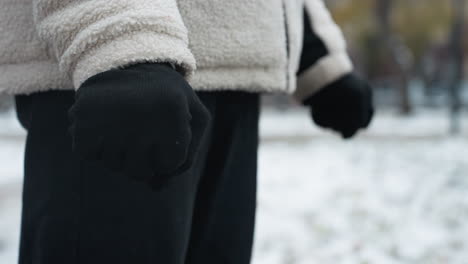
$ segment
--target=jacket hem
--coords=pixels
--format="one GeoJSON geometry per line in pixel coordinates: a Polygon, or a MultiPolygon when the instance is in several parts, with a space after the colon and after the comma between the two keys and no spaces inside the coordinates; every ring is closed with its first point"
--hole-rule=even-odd
{"type": "Polygon", "coordinates": [[[53,61],[32,61],[34,62],[0,65],[0,93],[13,95],[22,94],[29,94],[37,92],[52,90],[72,90],[73,86],[70,79],[58,70],[57,62],[53,61]]]}
{"type": "Polygon", "coordinates": [[[226,90],[262,93],[267,92],[279,92],[288,93],[287,83],[285,70],[280,68],[276,69],[254,68],[233,68],[220,68],[198,69],[189,81],[194,90],[199,91],[224,91],[226,90]]]}
{"type": "Polygon", "coordinates": [[[74,86],[76,90],[89,78],[97,74],[116,68],[124,67],[133,64],[147,62],[165,62],[174,64],[181,74],[189,78],[192,74],[196,67],[195,59],[183,40],[164,34],[159,34],[152,32],[137,32],[139,33],[122,36],[113,40],[94,49],[85,55],[79,61],[73,73],[74,86]]]}
{"type": "MultiPolygon", "coordinates": [[[[239,91],[257,93],[283,93],[288,94],[294,92],[287,89],[285,72],[283,69],[245,68],[219,68],[215,69],[200,69],[195,72],[190,79],[189,82],[195,91],[204,91],[208,92],[223,91],[239,91]]],[[[64,74],[58,71],[58,66],[52,62],[37,61],[32,63],[4,66],[0,67],[0,93],[15,94],[28,94],[53,90],[74,90],[73,86],[70,80],[66,78],[64,74]]]]}

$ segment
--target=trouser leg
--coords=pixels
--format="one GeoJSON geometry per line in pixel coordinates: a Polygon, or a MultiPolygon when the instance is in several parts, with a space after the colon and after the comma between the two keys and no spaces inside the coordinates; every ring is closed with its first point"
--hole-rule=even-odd
{"type": "Polygon", "coordinates": [[[137,264],[156,263],[172,264],[189,263],[226,263],[245,264],[250,262],[255,214],[256,171],[258,136],[259,95],[233,92],[199,93],[202,100],[212,114],[213,119],[193,168],[188,172],[173,179],[166,188],[159,192],[153,192],[144,184],[135,182],[124,176],[109,172],[97,165],[83,162],[71,151],[71,140],[67,131],[68,124],[67,111],[73,102],[74,92],[49,92],[17,97],[18,115],[22,124],[28,128],[25,164],[25,173],[20,254],[20,264],[80,263],[84,264],[105,263],[133,263],[137,264]]]}
{"type": "Polygon", "coordinates": [[[249,264],[251,258],[254,230],[256,199],[257,154],[258,142],[259,95],[255,94],[235,92],[225,92],[218,95],[216,102],[216,110],[213,119],[212,135],[205,168],[202,174],[196,200],[191,240],[186,264],[249,264]]]}
{"type": "Polygon", "coordinates": [[[157,263],[172,264],[184,263],[190,232],[193,209],[197,185],[207,146],[203,143],[193,169],[172,179],[162,191],[155,192],[143,183],[136,182],[127,177],[110,172],[95,164],[83,162],[71,151],[71,139],[68,132],[67,110],[73,103],[73,92],[48,92],[17,98],[19,116],[24,124],[28,124],[28,131],[25,162],[25,171],[20,258],[20,264],[55,264],[72,263],[87,264],[117,263],[153,264],[157,263]]]}
{"type": "Polygon", "coordinates": [[[24,168],[23,203],[19,263],[26,264],[51,262],[57,264],[59,260],[77,263],[71,260],[76,256],[77,220],[74,216],[79,206],[78,181],[78,173],[79,167],[72,154],[67,151],[69,140],[63,124],[66,118],[65,111],[61,110],[73,102],[73,93],[52,93],[48,95],[20,96],[16,97],[17,111],[20,122],[29,130],[27,137],[24,168]],[[69,256],[69,258],[59,258],[58,255],[69,256]],[[35,112],[33,118],[33,111],[39,109],[44,112],[35,112]],[[56,251],[53,255],[49,251],[56,251]],[[43,122],[42,126],[38,123],[43,122]]]}

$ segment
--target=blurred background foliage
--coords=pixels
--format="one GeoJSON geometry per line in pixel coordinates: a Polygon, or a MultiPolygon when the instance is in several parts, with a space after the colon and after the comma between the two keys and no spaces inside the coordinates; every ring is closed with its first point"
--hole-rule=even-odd
{"type": "Polygon", "coordinates": [[[421,105],[433,107],[440,106],[449,106],[455,112],[462,108],[467,99],[466,84],[468,49],[468,5],[466,0],[327,0],[327,4],[331,10],[333,16],[341,27],[347,39],[351,55],[358,71],[372,82],[376,90],[378,104],[382,106],[388,105],[398,106],[403,114],[409,114],[417,106],[421,105]]]}
{"type": "MultiPolygon", "coordinates": [[[[441,44],[449,38],[453,14],[451,3],[449,0],[390,0],[394,3],[392,7],[390,20],[392,29],[402,37],[415,56],[417,61],[421,59],[427,50],[434,44],[441,44]]],[[[356,47],[366,47],[370,39],[377,36],[379,30],[379,26],[372,11],[376,9],[378,1],[372,0],[342,0],[338,1],[330,1],[333,14],[336,20],[342,27],[344,32],[356,47]]]]}
{"type": "MultiPolygon", "coordinates": [[[[390,0],[391,3],[389,13],[390,30],[399,37],[404,44],[408,47],[411,54],[411,58],[415,65],[423,63],[425,57],[429,55],[434,48],[447,45],[450,38],[452,23],[454,18],[452,1],[446,0],[390,0]]],[[[377,6],[380,0],[341,0],[337,1],[329,1],[332,12],[334,17],[343,30],[349,43],[350,49],[358,60],[358,61],[375,59],[380,51],[379,48],[373,45],[378,37],[381,27],[377,20],[377,6]]],[[[368,61],[366,65],[371,66],[367,71],[372,68],[373,63],[368,61]]]]}

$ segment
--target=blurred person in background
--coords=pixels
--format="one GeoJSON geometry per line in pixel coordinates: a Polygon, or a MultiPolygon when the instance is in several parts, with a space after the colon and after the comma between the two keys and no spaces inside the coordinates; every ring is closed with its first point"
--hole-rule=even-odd
{"type": "Polygon", "coordinates": [[[182,0],[87,0],[3,0],[0,5],[0,93],[16,95],[17,116],[27,132],[21,238],[19,260],[20,264],[61,263],[162,263],[169,264],[192,263],[250,263],[255,219],[259,104],[259,94],[269,92],[293,93],[297,100],[311,109],[312,117],[318,125],[335,130],[345,138],[350,138],[360,129],[368,126],[374,112],[369,85],[354,75],[343,37],[321,0],[272,1],[182,0]]]}

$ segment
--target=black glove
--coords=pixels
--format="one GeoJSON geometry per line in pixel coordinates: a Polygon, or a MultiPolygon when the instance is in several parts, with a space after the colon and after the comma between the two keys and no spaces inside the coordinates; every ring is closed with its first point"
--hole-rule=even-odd
{"type": "Polygon", "coordinates": [[[353,74],[349,74],[322,89],[304,101],[305,105],[311,106],[311,112],[313,119],[317,125],[337,131],[346,139],[350,138],[355,135],[359,129],[368,127],[373,116],[374,110],[372,100],[372,91],[368,83],[360,79],[353,74]]]}
{"type": "Polygon", "coordinates": [[[172,176],[180,174],[190,168],[209,121],[210,115],[191,87],[185,80],[182,75],[166,64],[147,63],[135,65],[122,69],[117,69],[98,74],[87,80],[76,93],[76,100],[69,113],[71,124],[70,130],[73,141],[73,148],[82,158],[93,161],[99,161],[103,166],[116,172],[121,172],[132,178],[150,183],[153,188],[159,188],[172,176]]]}

